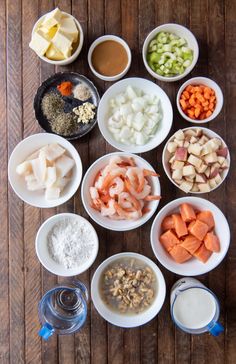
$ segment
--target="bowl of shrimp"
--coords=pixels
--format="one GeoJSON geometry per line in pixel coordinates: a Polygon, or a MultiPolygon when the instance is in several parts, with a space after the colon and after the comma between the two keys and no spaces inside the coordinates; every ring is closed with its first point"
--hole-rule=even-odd
{"type": "Polygon", "coordinates": [[[161,197],[160,195],[161,191],[160,187],[159,176],[148,162],[139,156],[124,152],[114,152],[101,157],[93,163],[87,171],[83,179],[81,190],[82,201],[85,209],[90,217],[99,225],[110,230],[119,231],[128,231],[139,227],[148,221],[157,209],[161,197]]]}

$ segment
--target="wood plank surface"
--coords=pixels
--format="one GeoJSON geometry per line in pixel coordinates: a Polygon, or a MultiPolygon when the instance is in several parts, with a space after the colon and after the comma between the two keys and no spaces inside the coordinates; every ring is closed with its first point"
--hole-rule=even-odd
{"type": "MultiPolygon", "coordinates": [[[[0,364],[21,364],[25,363],[48,364],[196,364],[236,364],[236,247],[234,239],[236,231],[236,168],[236,75],[236,0],[167,0],[163,2],[151,0],[0,0],[0,77],[1,81],[0,104],[0,150],[1,154],[0,167],[0,252],[0,364]],[[170,317],[169,296],[171,286],[179,277],[169,272],[156,261],[150,245],[150,230],[153,219],[138,229],[123,233],[106,230],[91,221],[83,207],[79,189],[72,199],[60,207],[41,210],[23,203],[12,190],[7,180],[7,164],[12,150],[23,138],[42,131],[35,119],[33,107],[33,99],[39,85],[55,72],[71,70],[85,75],[95,83],[101,96],[112,83],[101,81],[92,74],[87,63],[88,48],[96,38],[104,34],[115,34],[125,39],[132,50],[132,66],[125,77],[143,77],[153,81],[163,88],[170,98],[173,106],[174,120],[170,135],[177,129],[189,126],[179,115],[176,106],[176,94],[183,80],[173,83],[160,82],[153,79],[145,69],[142,58],[142,45],[149,32],[158,25],[169,22],[179,23],[191,29],[199,42],[200,53],[197,65],[188,77],[200,75],[212,78],[221,86],[224,96],[224,105],[219,117],[205,126],[223,136],[231,151],[231,168],[227,179],[220,188],[213,192],[200,196],[214,202],[224,213],[229,221],[232,237],[228,254],[222,263],[210,273],[200,276],[200,280],[216,293],[221,305],[220,319],[226,330],[217,339],[207,334],[192,336],[182,332],[175,327],[170,317]],[[36,256],[34,244],[37,231],[43,221],[55,214],[63,212],[74,212],[88,218],[93,224],[99,236],[100,245],[98,256],[91,269],[77,277],[89,287],[92,276],[98,265],[107,257],[122,251],[134,251],[144,254],[157,263],[164,275],[167,286],[166,300],[159,315],[145,326],[133,329],[122,329],[108,323],[98,314],[90,299],[87,320],[82,330],[74,335],[58,337],[54,335],[48,342],[42,342],[37,333],[39,329],[37,306],[43,294],[58,283],[73,281],[54,276],[41,266],[36,256]],[[56,7],[74,15],[81,23],[84,33],[84,43],[81,54],[75,62],[65,67],[56,67],[39,60],[28,46],[33,25],[40,16],[56,7]]],[[[73,143],[81,157],[84,171],[101,156],[115,150],[104,139],[96,126],[89,135],[73,143]]],[[[161,158],[165,140],[158,148],[142,155],[160,174],[162,197],[160,207],[184,194],[170,183],[163,170],[161,158]]]]}

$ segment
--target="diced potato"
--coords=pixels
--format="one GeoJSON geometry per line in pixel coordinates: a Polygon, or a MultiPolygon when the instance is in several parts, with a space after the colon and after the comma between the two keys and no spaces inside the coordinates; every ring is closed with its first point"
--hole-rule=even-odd
{"type": "Polygon", "coordinates": [[[196,130],[195,128],[195,135],[198,137],[202,136],[202,129],[201,128],[197,128],[196,130]]]}
{"type": "Polygon", "coordinates": [[[204,173],[206,171],[207,167],[207,165],[203,163],[202,163],[199,168],[196,167],[197,172],[200,173],[204,173]]]}
{"type": "Polygon", "coordinates": [[[212,178],[211,180],[210,178],[208,182],[211,188],[212,189],[217,187],[217,182],[216,184],[215,178],[212,178]]]}
{"type": "Polygon", "coordinates": [[[196,174],[195,169],[192,165],[186,165],[188,166],[184,166],[183,169],[183,176],[187,176],[194,175],[196,174]]]}
{"type": "Polygon", "coordinates": [[[207,164],[217,162],[217,154],[215,152],[211,152],[213,153],[210,153],[204,156],[204,160],[207,164]]]}
{"type": "Polygon", "coordinates": [[[183,181],[180,185],[180,189],[187,193],[191,190],[193,186],[193,182],[185,181],[183,181]]]}
{"type": "Polygon", "coordinates": [[[193,154],[197,156],[200,156],[202,148],[202,147],[199,143],[195,143],[193,144],[189,144],[188,149],[189,154],[193,154]]]}
{"type": "Polygon", "coordinates": [[[203,161],[192,154],[191,153],[188,159],[188,162],[197,168],[199,168],[201,166],[202,162],[203,161]]]}
{"type": "Polygon", "coordinates": [[[183,170],[181,169],[177,169],[173,171],[172,176],[172,177],[174,180],[178,179],[178,180],[182,179],[183,175],[183,170]]]}
{"type": "Polygon", "coordinates": [[[173,164],[172,163],[171,168],[174,170],[179,169],[183,169],[184,165],[184,162],[180,161],[176,161],[176,159],[173,164]]]}
{"type": "Polygon", "coordinates": [[[224,157],[220,156],[218,156],[218,163],[221,165],[224,163],[225,159],[224,157]]]}
{"type": "Polygon", "coordinates": [[[207,167],[207,168],[204,173],[206,176],[207,177],[209,178],[210,174],[210,167],[207,167]]]}
{"type": "Polygon", "coordinates": [[[188,140],[187,142],[185,139],[183,146],[183,147],[188,148],[190,144],[188,140]]]}
{"type": "Polygon", "coordinates": [[[213,138],[215,144],[217,144],[219,148],[221,147],[222,143],[222,141],[218,138],[213,138]]]}
{"type": "Polygon", "coordinates": [[[74,160],[69,157],[65,155],[60,156],[55,162],[55,164],[56,168],[59,173],[60,177],[64,177],[73,167],[75,163],[74,160]]]}
{"type": "Polygon", "coordinates": [[[196,182],[199,183],[205,183],[207,179],[205,175],[203,174],[196,174],[196,182]]]}
{"type": "Polygon", "coordinates": [[[60,196],[60,188],[56,187],[49,187],[47,188],[46,189],[45,193],[45,197],[47,200],[58,199],[60,196]]]}
{"type": "Polygon", "coordinates": [[[175,160],[175,155],[174,155],[169,159],[169,163],[172,164],[175,160]]]}
{"type": "Polygon", "coordinates": [[[203,145],[208,142],[209,138],[206,136],[204,135],[203,134],[199,140],[199,144],[202,145],[203,145]]]}
{"type": "Polygon", "coordinates": [[[190,144],[193,144],[198,142],[198,138],[197,138],[194,136],[192,136],[190,140],[190,144]]]}
{"type": "Polygon", "coordinates": [[[174,137],[178,140],[184,140],[185,137],[183,132],[181,129],[177,131],[174,135],[174,137]]]}
{"type": "Polygon", "coordinates": [[[213,152],[212,146],[210,144],[206,143],[202,148],[201,152],[201,156],[204,156],[213,152]]]}
{"type": "Polygon", "coordinates": [[[43,149],[45,153],[46,159],[49,161],[53,161],[60,157],[61,156],[65,153],[65,149],[61,147],[61,146],[56,143],[52,144],[50,144],[44,147],[43,149]]]}
{"type": "Polygon", "coordinates": [[[174,153],[176,150],[178,145],[176,144],[178,143],[173,142],[169,142],[167,146],[167,150],[171,153],[174,153]]]}
{"type": "Polygon", "coordinates": [[[31,161],[26,161],[18,165],[16,169],[16,173],[22,176],[22,175],[26,175],[31,173],[32,171],[32,166],[30,162],[31,161]]]}
{"type": "Polygon", "coordinates": [[[213,152],[219,149],[219,145],[218,143],[219,139],[215,138],[210,139],[206,144],[205,144],[203,148],[204,150],[209,146],[212,152],[213,152]]]}
{"type": "Polygon", "coordinates": [[[217,174],[216,178],[215,176],[215,181],[217,184],[217,185],[221,183],[222,182],[222,178],[221,178],[220,174],[217,174]]]}
{"type": "Polygon", "coordinates": [[[199,187],[199,191],[204,193],[206,192],[210,192],[211,189],[209,183],[199,183],[198,186],[199,187]]]}
{"type": "Polygon", "coordinates": [[[189,129],[185,131],[184,132],[185,138],[190,137],[191,139],[191,137],[196,135],[195,130],[193,129],[189,129]]]}
{"type": "Polygon", "coordinates": [[[179,179],[181,180],[177,179],[173,181],[179,185],[180,185],[186,180],[182,179],[179,179]]]}
{"type": "Polygon", "coordinates": [[[197,183],[194,183],[192,188],[191,191],[194,192],[199,192],[199,188],[197,183]]]}
{"type": "Polygon", "coordinates": [[[185,176],[185,180],[190,182],[194,182],[194,180],[196,176],[197,175],[192,175],[188,176],[185,176]]]}
{"type": "Polygon", "coordinates": [[[222,165],[221,164],[222,169],[226,169],[229,168],[229,163],[227,159],[225,159],[225,160],[222,165]]]}
{"type": "Polygon", "coordinates": [[[184,143],[184,140],[180,140],[176,139],[173,141],[178,145],[176,146],[183,147],[184,143]]]}

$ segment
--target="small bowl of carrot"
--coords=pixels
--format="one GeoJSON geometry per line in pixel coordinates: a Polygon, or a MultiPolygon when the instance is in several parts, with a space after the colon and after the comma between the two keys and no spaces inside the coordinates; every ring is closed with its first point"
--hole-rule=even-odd
{"type": "Polygon", "coordinates": [[[180,88],[178,92],[176,101],[179,112],[184,119],[192,123],[206,123],[216,118],[220,112],[222,108],[223,104],[223,94],[220,88],[216,82],[208,78],[204,77],[196,77],[190,79],[183,84],[180,88]]]}
{"type": "Polygon", "coordinates": [[[228,223],[224,215],[218,207],[208,200],[196,197],[183,197],[170,202],[161,209],[157,215],[152,225],[151,232],[151,243],[154,254],[159,261],[165,268],[174,273],[184,276],[194,276],[206,273],[218,266],[224,258],[228,250],[230,241],[230,232],[228,223]]]}

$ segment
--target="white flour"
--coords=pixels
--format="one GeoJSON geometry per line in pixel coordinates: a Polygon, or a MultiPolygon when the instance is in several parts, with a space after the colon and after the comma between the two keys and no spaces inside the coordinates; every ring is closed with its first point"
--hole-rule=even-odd
{"type": "Polygon", "coordinates": [[[91,228],[86,222],[78,220],[74,218],[66,218],[55,225],[49,233],[48,236],[48,247],[49,253],[52,259],[56,262],[62,265],[68,269],[71,268],[75,268],[81,265],[87,261],[91,256],[95,247],[96,236],[91,228]]]}

